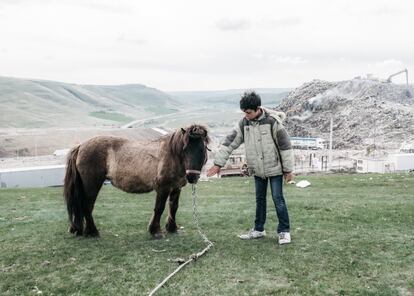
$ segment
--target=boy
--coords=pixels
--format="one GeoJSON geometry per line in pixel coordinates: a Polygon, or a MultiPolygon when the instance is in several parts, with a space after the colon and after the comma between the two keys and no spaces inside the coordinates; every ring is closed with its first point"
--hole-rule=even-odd
{"type": "Polygon", "coordinates": [[[212,176],[220,171],[220,168],[224,166],[233,150],[238,148],[243,142],[245,143],[246,157],[248,167],[250,172],[254,175],[256,195],[256,211],[255,226],[247,233],[239,236],[240,239],[252,239],[261,238],[266,235],[264,228],[266,217],[266,201],[267,185],[269,181],[279,223],[277,230],[279,244],[286,244],[291,242],[289,217],[287,208],[283,194],[283,177],[288,182],[293,179],[293,152],[288,134],[281,123],[286,118],[284,113],[266,109],[261,106],[261,100],[260,96],[254,92],[245,92],[240,101],[240,109],[245,113],[245,117],[239,121],[239,123],[235,128],[225,139],[215,157],[214,165],[207,171],[207,176],[212,176]]]}

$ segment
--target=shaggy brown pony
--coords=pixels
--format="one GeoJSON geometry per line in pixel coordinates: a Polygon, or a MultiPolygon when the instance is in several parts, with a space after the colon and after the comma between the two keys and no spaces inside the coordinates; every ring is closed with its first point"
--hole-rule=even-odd
{"type": "Polygon", "coordinates": [[[134,141],[118,137],[102,136],[95,137],[73,148],[68,156],[64,186],[64,193],[70,224],[69,231],[79,236],[100,236],[94,222],[92,213],[97,196],[105,180],[110,180],[113,186],[130,193],[144,193],[156,190],[156,199],[154,211],[149,224],[149,232],[156,237],[162,236],[160,225],[160,219],[165,207],[166,202],[169,197],[169,212],[166,227],[167,232],[177,232],[177,226],[175,218],[178,206],[181,189],[187,182],[196,183],[200,175],[200,171],[207,160],[207,145],[209,141],[206,128],[199,125],[192,125],[152,142],[146,142],[134,141]]]}

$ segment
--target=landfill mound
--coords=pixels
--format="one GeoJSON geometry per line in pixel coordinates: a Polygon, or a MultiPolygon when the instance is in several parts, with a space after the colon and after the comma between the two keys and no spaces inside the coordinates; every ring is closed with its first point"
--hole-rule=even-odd
{"type": "Polygon", "coordinates": [[[414,90],[413,86],[400,85],[366,79],[355,79],[347,81],[331,82],[316,80],[306,83],[290,92],[282,101],[277,109],[285,112],[287,116],[285,124],[291,136],[320,137],[329,140],[330,124],[330,119],[333,118],[333,147],[337,149],[363,149],[369,147],[385,149],[396,149],[403,141],[414,142],[414,90]]]}

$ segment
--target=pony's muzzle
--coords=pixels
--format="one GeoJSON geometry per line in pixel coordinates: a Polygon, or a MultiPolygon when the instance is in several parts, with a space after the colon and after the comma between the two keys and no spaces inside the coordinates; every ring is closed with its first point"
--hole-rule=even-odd
{"type": "Polygon", "coordinates": [[[202,171],[194,170],[186,170],[186,177],[187,181],[191,184],[196,184],[200,176],[201,172],[202,171]]]}

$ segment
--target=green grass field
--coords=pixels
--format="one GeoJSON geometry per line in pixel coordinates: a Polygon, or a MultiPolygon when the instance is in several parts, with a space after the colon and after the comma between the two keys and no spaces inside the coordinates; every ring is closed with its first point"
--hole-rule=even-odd
{"type": "MultiPolygon", "coordinates": [[[[234,178],[201,182],[197,185],[199,218],[202,228],[215,245],[205,256],[187,266],[161,289],[156,295],[414,295],[414,174],[391,175],[342,175],[306,177],[313,185],[305,190],[286,185],[285,191],[292,227],[292,245],[277,246],[275,234],[276,218],[272,201],[268,198],[267,238],[242,242],[236,236],[252,227],[255,207],[253,178],[234,178]]],[[[75,238],[67,232],[67,220],[61,188],[31,189],[0,189],[0,295],[145,295],[178,266],[171,260],[178,257],[185,258],[205,247],[196,230],[192,217],[191,187],[187,186],[183,191],[177,216],[179,225],[183,227],[177,235],[168,235],[163,240],[152,240],[146,229],[154,205],[154,193],[139,195],[127,194],[106,185],[98,198],[94,213],[96,223],[101,233],[100,239],[75,238]]]]}
{"type": "Polygon", "coordinates": [[[94,111],[96,112],[90,112],[89,114],[90,116],[102,119],[114,121],[124,123],[126,123],[134,120],[134,118],[130,117],[120,113],[114,112],[98,111],[94,111]]]}

